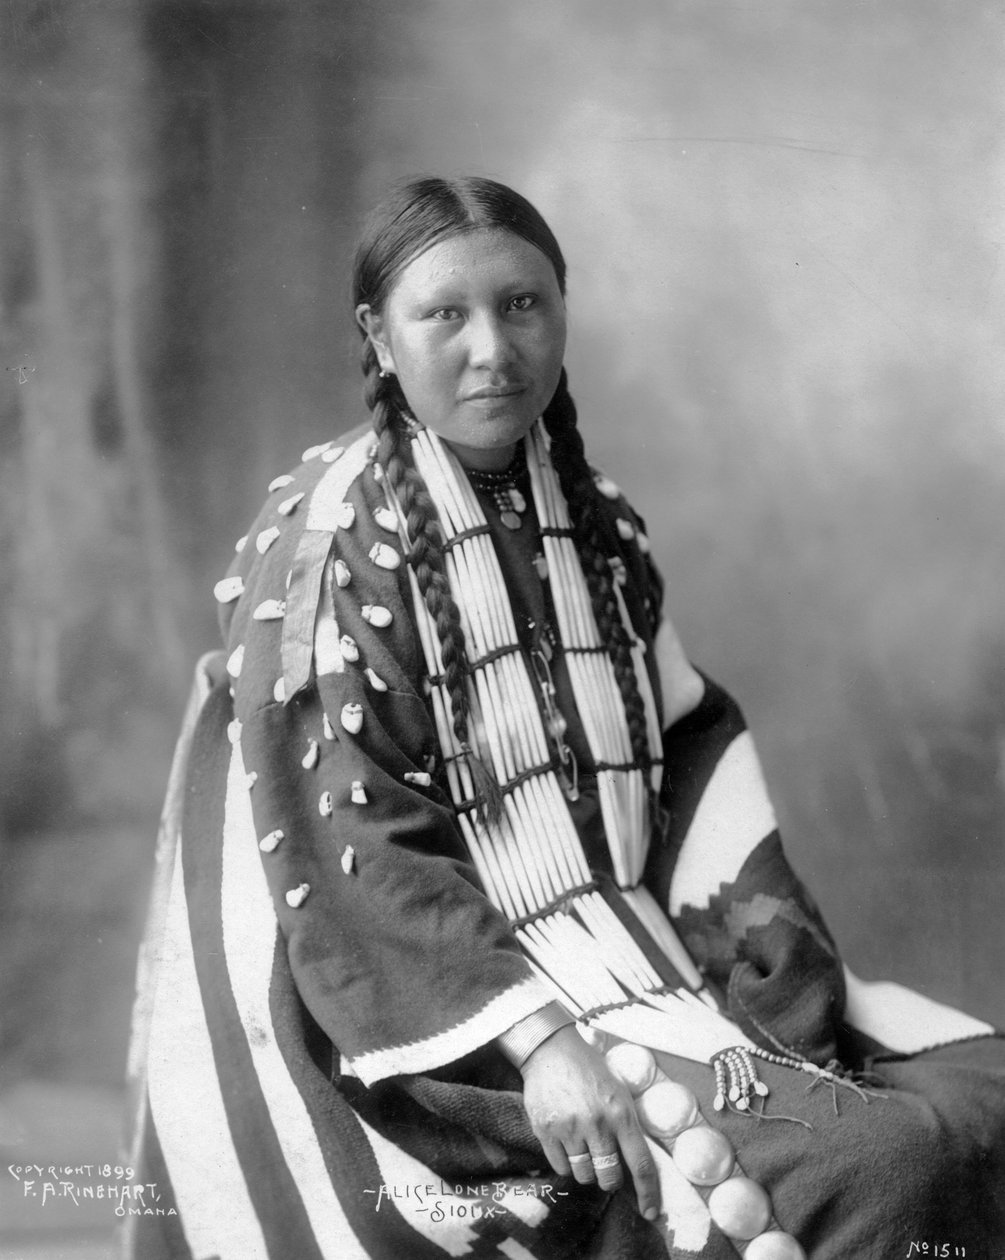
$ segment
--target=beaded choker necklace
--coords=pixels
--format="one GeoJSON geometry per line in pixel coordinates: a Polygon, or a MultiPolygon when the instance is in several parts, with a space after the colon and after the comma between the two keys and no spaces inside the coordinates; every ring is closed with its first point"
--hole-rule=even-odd
{"type": "Polygon", "coordinates": [[[506,528],[515,531],[520,529],[523,515],[527,508],[526,499],[516,483],[526,472],[526,456],[522,442],[509,465],[504,469],[496,471],[472,469],[466,470],[469,482],[479,492],[493,497],[502,522],[506,528]]]}

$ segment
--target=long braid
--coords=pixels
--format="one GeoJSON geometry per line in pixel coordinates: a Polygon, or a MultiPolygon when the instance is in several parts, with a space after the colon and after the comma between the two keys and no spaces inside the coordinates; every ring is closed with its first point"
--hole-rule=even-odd
{"type": "Polygon", "coordinates": [[[364,399],[371,410],[378,441],[378,459],[401,506],[410,543],[408,559],[424,601],[434,623],[439,642],[446,690],[449,696],[453,731],[467,758],[475,786],[476,799],[491,821],[498,821],[503,809],[500,789],[480,759],[471,749],[469,729],[470,711],[467,683],[469,673],[465,638],[459,611],[451,593],[445,567],[443,544],[436,506],[423,480],[406,455],[408,438],[401,391],[396,376],[381,377],[374,352],[368,340],[363,346],[362,365],[365,377],[364,399]]]}
{"type": "Polygon", "coordinates": [[[631,643],[620,617],[613,576],[601,533],[600,495],[588,464],[577,424],[576,408],[568,389],[567,375],[563,368],[557,390],[543,417],[552,442],[552,458],[569,511],[574,535],[601,640],[607,647],[625,709],[634,763],[645,769],[651,765],[645,706],[639,687],[631,651],[631,643]]]}

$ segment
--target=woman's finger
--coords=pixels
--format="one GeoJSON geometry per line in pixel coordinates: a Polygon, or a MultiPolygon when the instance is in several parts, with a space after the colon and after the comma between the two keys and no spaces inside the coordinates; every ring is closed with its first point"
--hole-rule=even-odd
{"type": "Polygon", "coordinates": [[[618,1136],[622,1155],[626,1168],[634,1183],[640,1214],[649,1220],[655,1219],[661,1209],[661,1200],[657,1167],[649,1143],[637,1121],[633,1119],[632,1123],[626,1124],[618,1136]]]}
{"type": "Polygon", "coordinates": [[[566,1150],[562,1143],[553,1139],[541,1138],[542,1146],[549,1163],[553,1170],[560,1176],[569,1176],[571,1172],[574,1176],[574,1166],[571,1166],[566,1150]]]}
{"type": "Polygon", "coordinates": [[[605,1149],[591,1149],[592,1164],[598,1185],[602,1190],[611,1191],[618,1189],[622,1184],[624,1179],[621,1156],[616,1146],[605,1149]]]}
{"type": "Polygon", "coordinates": [[[566,1154],[573,1176],[578,1183],[586,1185],[593,1184],[596,1180],[592,1155],[589,1150],[566,1154]]]}

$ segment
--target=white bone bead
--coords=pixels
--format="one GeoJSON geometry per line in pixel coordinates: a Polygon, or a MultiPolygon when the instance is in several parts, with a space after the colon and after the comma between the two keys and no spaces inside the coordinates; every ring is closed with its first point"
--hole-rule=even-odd
{"type": "Polygon", "coordinates": [[[368,667],[364,672],[373,689],[379,692],[386,692],[388,689],[386,682],[375,673],[372,668],[368,667]]]}
{"type": "Polygon", "coordinates": [[[233,575],[220,580],[214,585],[214,596],[219,603],[228,603],[240,597],[244,590],[243,578],[239,575],[233,575]]]}
{"type": "Polygon", "coordinates": [[[333,810],[333,798],[331,792],[325,791],[319,799],[318,808],[319,812],[322,817],[331,817],[333,810]]]}
{"type": "Polygon", "coordinates": [[[282,501],[277,507],[277,511],[280,515],[289,516],[304,497],[304,492],[299,492],[282,501]]]}
{"type": "Polygon", "coordinates": [[[286,687],[285,678],[281,677],[274,684],[273,693],[274,701],[280,704],[285,703],[286,695],[286,687]]]}
{"type": "Polygon", "coordinates": [[[242,729],[242,724],[239,719],[234,718],[228,725],[227,732],[229,741],[232,745],[236,745],[240,738],[242,729]]]}
{"type": "Polygon", "coordinates": [[[332,740],[336,739],[336,732],[326,712],[323,716],[323,733],[326,740],[332,740]]]}
{"type": "Polygon", "coordinates": [[[380,464],[374,463],[373,466],[373,473],[375,482],[380,483],[384,477],[384,472],[383,468],[380,464]]]}
{"type": "Polygon", "coordinates": [[[262,531],[257,535],[256,542],[256,547],[259,553],[264,555],[281,533],[278,527],[272,526],[262,531]]]}
{"type": "Polygon", "coordinates": [[[370,550],[369,557],[377,566],[389,570],[396,569],[400,564],[401,556],[395,549],[383,543],[377,543],[370,550]]]}
{"type": "Polygon", "coordinates": [[[344,659],[350,662],[356,662],[359,658],[359,650],[356,642],[350,635],[346,634],[341,637],[339,646],[344,659]]]}
{"type": "Polygon", "coordinates": [[[254,610],[252,616],[255,621],[280,620],[285,614],[286,605],[285,601],[269,599],[260,603],[254,610]]]}
{"type": "Polygon", "coordinates": [[[269,483],[268,490],[270,494],[289,485],[293,482],[294,478],[291,474],[283,474],[276,477],[269,483]]]}
{"type": "Polygon", "coordinates": [[[316,767],[318,763],[320,754],[318,741],[311,739],[308,745],[308,750],[301,762],[303,768],[310,770],[316,767]]]}
{"type": "Polygon", "coordinates": [[[392,614],[386,607],[375,605],[364,605],[361,610],[361,614],[364,620],[370,624],[378,628],[384,628],[390,625],[392,620],[392,614]]]}
{"type": "Polygon", "coordinates": [[[326,463],[332,463],[339,459],[344,452],[345,447],[335,446],[321,452],[321,460],[326,463]]]}
{"type": "Polygon", "coordinates": [[[351,580],[351,573],[345,561],[340,558],[335,561],[333,568],[334,579],[337,586],[343,589],[348,586],[351,580]]]}
{"type": "Polygon", "coordinates": [[[256,771],[251,771],[246,774],[245,783],[246,788],[250,790],[258,780],[258,775],[256,771]]]}
{"type": "Polygon", "coordinates": [[[348,875],[352,873],[354,865],[355,852],[352,845],[347,845],[341,856],[341,866],[344,873],[348,875]]]}
{"type": "Polygon", "coordinates": [[[344,729],[351,734],[358,734],[363,724],[363,713],[362,706],[357,703],[347,703],[342,709],[340,717],[341,723],[344,729]]]}
{"type": "Polygon", "coordinates": [[[272,853],[278,845],[284,838],[283,830],[277,829],[270,832],[259,841],[259,847],[264,853],[272,853]]]}
{"type": "Polygon", "coordinates": [[[294,889],[288,891],[284,897],[289,907],[295,909],[300,907],[306,899],[310,891],[310,885],[304,882],[294,889]]]}
{"type": "Polygon", "coordinates": [[[226,668],[228,673],[233,678],[239,678],[243,664],[245,649],[243,644],[237,647],[231,654],[227,661],[226,668]]]}
{"type": "Polygon", "coordinates": [[[284,585],[287,592],[289,592],[293,579],[293,569],[290,569],[287,573],[284,585]]]}
{"type": "Polygon", "coordinates": [[[403,777],[406,782],[423,787],[429,787],[432,781],[430,773],[423,772],[406,772],[403,777]]]}
{"type": "Polygon", "coordinates": [[[374,519],[380,527],[392,533],[396,533],[398,527],[397,516],[393,509],[383,506],[374,510],[374,519]]]}
{"type": "Polygon", "coordinates": [[[352,782],[351,789],[351,800],[353,804],[364,805],[368,803],[368,798],[363,783],[357,780],[352,782]]]}

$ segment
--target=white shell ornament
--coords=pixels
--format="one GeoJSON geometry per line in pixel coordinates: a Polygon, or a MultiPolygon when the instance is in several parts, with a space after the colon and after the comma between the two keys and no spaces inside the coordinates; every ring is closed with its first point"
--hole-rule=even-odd
{"type": "Polygon", "coordinates": [[[240,739],[242,730],[242,724],[240,720],[235,717],[228,725],[227,730],[227,734],[229,741],[232,745],[236,745],[240,739]]]}
{"type": "Polygon", "coordinates": [[[285,678],[279,677],[274,685],[273,692],[273,697],[276,703],[283,704],[286,698],[286,687],[285,678]]]}
{"type": "Polygon", "coordinates": [[[377,566],[389,570],[396,569],[400,564],[401,556],[395,549],[383,543],[377,543],[370,550],[369,557],[377,566]]]}
{"type": "Polygon", "coordinates": [[[368,803],[368,798],[363,783],[357,780],[352,782],[351,789],[351,802],[358,805],[364,805],[368,803]]]}
{"type": "Polygon", "coordinates": [[[243,643],[235,649],[227,660],[226,668],[229,675],[233,678],[239,678],[243,664],[245,649],[243,643]]]}
{"type": "Polygon", "coordinates": [[[307,462],[315,458],[332,447],[334,444],[333,439],[329,441],[309,447],[302,454],[302,461],[307,462]]]}
{"type": "Polygon", "coordinates": [[[339,507],[337,513],[337,526],[344,529],[350,528],[353,524],[355,520],[355,510],[354,505],[350,502],[343,502],[339,507]]]}
{"type": "Polygon", "coordinates": [[[363,707],[357,703],[349,703],[343,706],[340,717],[341,724],[345,730],[351,734],[358,734],[363,724],[363,707]]]}
{"type": "Polygon", "coordinates": [[[278,527],[272,526],[262,531],[257,535],[256,542],[256,547],[259,553],[264,555],[275,541],[280,535],[280,531],[278,527]]]}
{"type": "Polygon", "coordinates": [[[318,741],[311,739],[308,745],[308,750],[302,759],[301,763],[304,769],[310,770],[316,767],[319,761],[320,753],[318,741]]]}
{"type": "Polygon", "coordinates": [[[432,781],[429,773],[423,771],[421,772],[406,772],[404,775],[404,781],[417,786],[425,787],[429,787],[432,781]]]}
{"type": "Polygon", "coordinates": [[[219,603],[228,603],[240,597],[244,590],[243,578],[239,575],[235,575],[219,580],[214,587],[214,596],[219,603]]]}
{"type": "Polygon", "coordinates": [[[330,817],[333,812],[333,799],[331,791],[326,791],[321,796],[319,800],[318,807],[319,812],[322,817],[330,817]]]}
{"type": "Polygon", "coordinates": [[[273,852],[281,841],[285,838],[282,830],[277,829],[270,832],[259,841],[259,847],[262,852],[269,853],[273,852]]]}
{"type": "Polygon", "coordinates": [[[605,1056],[609,1067],[628,1087],[634,1098],[640,1095],[656,1082],[660,1074],[653,1055],[646,1047],[627,1042],[621,1042],[612,1047],[605,1056]]]}
{"type": "Polygon", "coordinates": [[[650,541],[647,535],[641,531],[637,531],[636,536],[636,542],[640,551],[644,555],[649,554],[651,547],[650,541]]]}
{"type": "Polygon", "coordinates": [[[378,507],[374,512],[374,519],[381,528],[393,533],[397,533],[397,516],[393,509],[385,506],[386,507],[378,507]]]}
{"type": "Polygon", "coordinates": [[[277,507],[277,510],[280,515],[289,516],[304,497],[304,492],[299,492],[281,502],[277,507]]]}
{"type": "Polygon", "coordinates": [[[256,771],[251,771],[246,774],[245,783],[246,788],[250,790],[258,780],[258,775],[256,771]]]}
{"type": "Polygon", "coordinates": [[[697,1100],[693,1092],[686,1086],[664,1077],[643,1090],[636,1102],[636,1109],[639,1119],[648,1132],[662,1142],[668,1142],[694,1125],[699,1116],[697,1100]]]}
{"type": "Polygon", "coordinates": [[[344,659],[350,662],[356,662],[359,658],[359,650],[356,642],[350,635],[346,634],[341,637],[339,645],[344,659]]]}
{"type": "Polygon", "coordinates": [[[713,1221],[729,1237],[747,1241],[768,1228],[771,1216],[770,1200],[765,1190],[757,1183],[745,1176],[734,1176],[724,1181],[711,1192],[708,1201],[708,1208],[713,1221]]]}
{"type": "Polygon", "coordinates": [[[368,667],[364,672],[373,689],[379,692],[386,692],[388,689],[387,683],[376,674],[373,669],[368,667]]]}
{"type": "Polygon", "coordinates": [[[619,536],[626,541],[632,540],[635,536],[636,531],[632,523],[624,518],[617,518],[616,525],[619,536]]]}
{"type": "Polygon", "coordinates": [[[348,566],[345,561],[340,558],[335,561],[333,568],[333,574],[335,582],[338,587],[343,589],[348,586],[351,580],[351,573],[348,566]]]}
{"type": "Polygon", "coordinates": [[[294,478],[291,474],[283,474],[276,477],[269,483],[268,490],[270,494],[289,485],[293,482],[294,478]]]}
{"type": "Polygon", "coordinates": [[[596,486],[600,493],[606,498],[613,501],[621,497],[621,491],[617,484],[607,477],[600,477],[596,479],[596,486]]]}
{"type": "Polygon", "coordinates": [[[321,460],[326,463],[332,463],[339,459],[344,452],[345,447],[335,446],[321,452],[321,460]]]}
{"type": "Polygon", "coordinates": [[[243,535],[236,541],[234,550],[238,553],[243,552],[248,540],[248,535],[243,535]]]}
{"type": "Polygon", "coordinates": [[[268,599],[259,604],[254,610],[252,615],[254,620],[259,621],[276,620],[284,617],[286,608],[285,601],[272,599],[268,599]]]}
{"type": "Polygon", "coordinates": [[[341,856],[341,865],[343,872],[347,875],[352,873],[354,865],[355,852],[352,845],[347,845],[341,856]]]}
{"type": "Polygon", "coordinates": [[[305,882],[299,885],[294,889],[287,891],[285,898],[287,905],[291,908],[295,909],[300,907],[306,899],[310,891],[310,885],[305,882]]]}
{"type": "Polygon", "coordinates": [[[322,726],[324,736],[326,740],[332,740],[336,739],[336,734],[334,728],[328,715],[324,712],[322,726]]]}
{"type": "Polygon", "coordinates": [[[797,1241],[789,1234],[780,1230],[769,1230],[753,1238],[744,1251],[744,1260],[806,1260],[806,1253],[797,1241]]]}
{"type": "Polygon", "coordinates": [[[673,1145],[672,1154],[674,1161],[685,1177],[695,1185],[712,1186],[726,1179],[734,1166],[734,1154],[730,1143],[723,1134],[707,1125],[701,1124],[687,1129],[679,1135],[673,1145]]]}
{"type": "Polygon", "coordinates": [[[384,628],[390,625],[392,621],[392,613],[385,607],[377,605],[363,605],[361,609],[361,614],[364,620],[370,624],[378,628],[384,628]]]}

